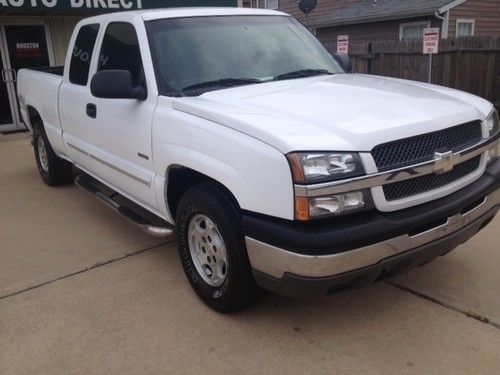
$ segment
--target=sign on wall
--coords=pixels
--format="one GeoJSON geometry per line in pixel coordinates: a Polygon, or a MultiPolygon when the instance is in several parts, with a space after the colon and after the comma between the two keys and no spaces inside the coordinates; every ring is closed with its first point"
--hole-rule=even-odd
{"type": "Polygon", "coordinates": [[[349,44],[349,36],[347,35],[338,35],[337,38],[337,53],[341,53],[348,54],[349,44]]]}
{"type": "Polygon", "coordinates": [[[0,0],[0,12],[4,13],[9,12],[22,14],[23,13],[97,13],[126,10],[141,9],[148,9],[168,7],[207,6],[237,6],[237,0],[0,0]]]}
{"type": "Polygon", "coordinates": [[[438,52],[439,38],[439,28],[425,28],[423,32],[423,54],[437,54],[438,52]]]}

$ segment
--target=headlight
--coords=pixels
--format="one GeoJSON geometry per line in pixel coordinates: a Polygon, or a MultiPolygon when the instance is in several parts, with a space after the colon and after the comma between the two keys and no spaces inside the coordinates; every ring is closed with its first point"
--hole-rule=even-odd
{"type": "Polygon", "coordinates": [[[364,172],[359,155],[356,153],[343,153],[306,152],[302,153],[293,153],[286,155],[291,167],[294,183],[315,183],[335,180],[362,175],[364,172]]]}
{"type": "Polygon", "coordinates": [[[339,194],[316,197],[295,197],[295,219],[302,221],[306,221],[312,219],[328,216],[334,216],[358,211],[368,209],[373,207],[369,190],[364,190],[360,191],[348,192],[339,194]]]}
{"type": "Polygon", "coordinates": [[[497,112],[494,108],[493,110],[486,120],[484,122],[486,123],[489,134],[489,138],[490,137],[496,134],[500,129],[500,124],[499,117],[497,112]]]}
{"type": "MultiPolygon", "coordinates": [[[[486,123],[488,131],[488,137],[492,137],[497,134],[500,130],[500,124],[498,112],[494,108],[489,116],[484,122],[486,123]]],[[[500,143],[498,140],[495,145],[490,148],[487,153],[487,163],[490,164],[500,156],[500,143]]]]}

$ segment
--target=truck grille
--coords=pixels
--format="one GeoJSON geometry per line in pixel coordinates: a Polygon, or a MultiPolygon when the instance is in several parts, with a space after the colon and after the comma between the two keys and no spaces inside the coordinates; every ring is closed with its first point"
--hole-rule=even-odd
{"type": "Polygon", "coordinates": [[[481,154],[456,166],[452,171],[441,174],[431,174],[400,182],[390,184],[383,186],[384,195],[387,201],[392,201],[415,195],[439,188],[458,180],[474,172],[480,166],[481,154]]]}
{"type": "Polygon", "coordinates": [[[434,132],[390,142],[376,146],[371,152],[379,171],[385,171],[397,168],[400,168],[434,159],[434,152],[445,152],[449,151],[458,152],[466,148],[475,144],[481,140],[482,136],[481,121],[473,121],[453,127],[434,132]]]}

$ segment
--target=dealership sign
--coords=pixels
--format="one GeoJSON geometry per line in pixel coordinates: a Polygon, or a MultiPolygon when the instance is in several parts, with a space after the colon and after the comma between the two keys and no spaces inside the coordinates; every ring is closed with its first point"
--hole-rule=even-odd
{"type": "Polygon", "coordinates": [[[90,9],[94,8],[115,9],[143,9],[142,0],[65,0],[0,0],[1,7],[20,8],[30,8],[37,9],[48,8],[46,9],[55,8],[61,8],[61,5],[66,8],[79,9],[83,8],[90,9]]]}
{"type": "Polygon", "coordinates": [[[147,9],[169,7],[194,6],[237,6],[237,0],[0,0],[0,11],[7,11],[15,13],[89,13],[138,9],[147,9]]]}

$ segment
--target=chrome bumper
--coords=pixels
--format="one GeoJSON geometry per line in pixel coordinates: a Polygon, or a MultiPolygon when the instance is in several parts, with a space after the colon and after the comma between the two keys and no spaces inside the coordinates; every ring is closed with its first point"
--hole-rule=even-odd
{"type": "Polygon", "coordinates": [[[483,201],[468,211],[448,218],[446,222],[433,228],[412,236],[407,234],[378,243],[357,249],[331,255],[321,256],[313,256],[294,253],[256,240],[245,236],[246,245],[251,266],[255,270],[279,279],[283,278],[285,273],[306,277],[326,277],[340,274],[373,265],[387,258],[430,243],[458,231],[486,214],[500,204],[500,189],[485,197],[483,201]]]}

